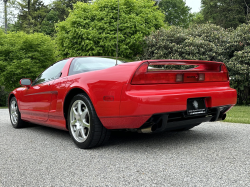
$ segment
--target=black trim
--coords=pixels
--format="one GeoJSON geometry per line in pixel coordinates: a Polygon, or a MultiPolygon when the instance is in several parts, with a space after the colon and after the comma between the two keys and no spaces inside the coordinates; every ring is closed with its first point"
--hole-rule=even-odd
{"type": "Polygon", "coordinates": [[[227,105],[223,106],[220,106],[211,108],[207,108],[207,114],[187,115],[187,111],[183,111],[167,113],[155,114],[148,119],[146,123],[145,123],[139,128],[142,129],[152,127],[153,132],[159,132],[167,130],[173,130],[178,129],[181,127],[185,128],[184,127],[192,125],[196,126],[203,122],[214,121],[216,121],[221,120],[222,116],[231,106],[232,105],[227,105]]]}

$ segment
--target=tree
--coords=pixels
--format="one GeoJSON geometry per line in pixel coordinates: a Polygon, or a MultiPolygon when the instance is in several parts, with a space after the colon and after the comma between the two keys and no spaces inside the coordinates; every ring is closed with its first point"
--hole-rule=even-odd
{"type": "Polygon", "coordinates": [[[187,4],[182,0],[161,0],[159,4],[159,8],[162,10],[165,15],[165,22],[166,22],[171,25],[187,27],[191,21],[192,15],[190,12],[191,8],[185,5],[187,4]]]}
{"type": "Polygon", "coordinates": [[[210,21],[210,22],[221,26],[225,28],[229,28],[231,27],[235,28],[241,24],[247,22],[249,18],[249,13],[250,0],[201,0],[202,8],[202,12],[204,16],[205,21],[210,21]]]}
{"type": "Polygon", "coordinates": [[[73,8],[73,4],[74,4],[79,1],[84,3],[88,3],[90,1],[86,0],[55,0],[49,5],[50,9],[49,13],[46,16],[42,23],[41,28],[41,32],[47,35],[54,36],[56,32],[55,28],[55,24],[59,22],[64,21],[68,16],[70,12],[73,8]]]}
{"type": "Polygon", "coordinates": [[[0,32],[0,84],[5,86],[6,90],[11,90],[19,86],[19,80],[24,77],[33,79],[34,80],[43,70],[56,61],[55,56],[55,47],[54,43],[49,36],[46,36],[40,33],[31,34],[27,34],[23,32],[12,32],[5,34],[1,29],[0,32]]]}
{"type": "MultiPolygon", "coordinates": [[[[91,4],[87,4],[79,2],[75,4],[74,9],[66,20],[57,24],[57,37],[56,39],[61,53],[63,57],[76,56],[116,56],[117,19],[118,11],[118,0],[98,0],[91,4]]],[[[156,6],[153,6],[155,2],[151,0],[120,0],[119,38],[119,56],[131,58],[141,53],[144,36],[149,35],[153,30],[158,29],[164,25],[164,15],[158,10],[156,6]]]]}
{"type": "Polygon", "coordinates": [[[202,13],[203,12],[199,12],[195,13],[192,13],[192,17],[191,24],[204,24],[206,22],[202,13]]]}
{"type": "Polygon", "coordinates": [[[20,12],[17,17],[16,30],[20,30],[25,32],[28,33],[40,32],[41,28],[41,25],[46,16],[50,10],[49,10],[48,6],[44,5],[45,4],[41,1],[43,0],[22,0],[22,2],[17,2],[19,7],[20,12]]]}
{"type": "Polygon", "coordinates": [[[7,28],[7,30],[7,31],[11,30],[16,19],[16,11],[17,13],[15,6],[16,5],[16,1],[14,0],[0,0],[0,26],[2,22],[2,25],[3,23],[2,28],[7,28]],[[5,15],[5,11],[6,9],[6,14],[8,15],[5,15]],[[5,23],[7,23],[7,27],[6,26],[5,23]],[[6,8],[5,10],[5,6],[6,4],[6,8]],[[4,3],[5,2],[7,3],[4,3]]]}

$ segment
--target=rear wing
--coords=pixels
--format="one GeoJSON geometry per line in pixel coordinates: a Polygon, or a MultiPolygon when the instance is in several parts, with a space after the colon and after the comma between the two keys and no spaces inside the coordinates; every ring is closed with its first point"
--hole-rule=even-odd
{"type": "Polygon", "coordinates": [[[209,61],[191,60],[149,60],[147,61],[143,61],[136,71],[133,77],[131,84],[162,84],[180,83],[203,82],[222,82],[229,81],[228,71],[224,63],[220,62],[209,61]]]}

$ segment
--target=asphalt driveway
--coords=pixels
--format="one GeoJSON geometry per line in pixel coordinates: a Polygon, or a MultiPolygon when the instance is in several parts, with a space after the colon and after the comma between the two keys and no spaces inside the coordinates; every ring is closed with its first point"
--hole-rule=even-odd
{"type": "Polygon", "coordinates": [[[157,134],[141,134],[126,132],[114,132],[111,137],[110,141],[104,146],[89,150],[83,150],[76,148],[67,132],[46,127],[32,125],[26,128],[15,130],[11,125],[7,109],[0,109],[0,187],[19,186],[71,186],[177,186],[250,186],[250,124],[238,124],[218,122],[210,123],[205,123],[186,132],[176,132],[157,134]]]}

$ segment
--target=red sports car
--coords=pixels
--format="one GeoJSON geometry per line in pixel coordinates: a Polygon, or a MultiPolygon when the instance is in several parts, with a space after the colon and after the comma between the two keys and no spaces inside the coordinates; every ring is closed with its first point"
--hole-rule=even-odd
{"type": "Polygon", "coordinates": [[[25,78],[20,80],[20,84],[24,87],[17,88],[9,94],[9,109],[11,122],[14,128],[19,128],[24,126],[28,122],[52,127],[69,131],[75,144],[81,148],[89,148],[101,145],[107,141],[110,135],[110,129],[119,129],[136,130],[143,133],[159,132],[169,130],[187,130],[204,122],[221,120],[225,119],[226,113],[232,106],[236,104],[237,96],[236,90],[230,88],[228,72],[226,67],[222,62],[186,60],[148,60],[126,63],[119,61],[116,65],[116,60],[110,58],[98,57],[75,57],[56,62],[36,78],[33,83],[30,79],[25,78]]]}

